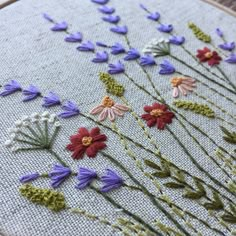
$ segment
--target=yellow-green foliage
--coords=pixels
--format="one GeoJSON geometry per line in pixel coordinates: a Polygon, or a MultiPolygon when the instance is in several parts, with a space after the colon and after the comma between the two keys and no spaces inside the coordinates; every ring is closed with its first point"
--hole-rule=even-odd
{"type": "Polygon", "coordinates": [[[188,25],[191,30],[192,30],[194,34],[198,39],[207,43],[210,43],[211,42],[211,38],[210,35],[208,35],[201,30],[198,26],[193,23],[190,22],[188,25]]]}

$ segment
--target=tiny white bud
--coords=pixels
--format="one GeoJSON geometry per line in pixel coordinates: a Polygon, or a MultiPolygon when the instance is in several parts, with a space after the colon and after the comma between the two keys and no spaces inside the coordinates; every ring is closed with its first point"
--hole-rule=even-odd
{"type": "Polygon", "coordinates": [[[47,121],[50,120],[46,117],[42,117],[41,120],[43,121],[47,121]]]}
{"type": "Polygon", "coordinates": [[[18,146],[13,146],[11,149],[12,152],[16,152],[19,148],[18,146]]]}
{"type": "Polygon", "coordinates": [[[16,133],[11,133],[10,136],[10,137],[13,141],[16,137],[16,133]]]}
{"type": "Polygon", "coordinates": [[[36,118],[34,119],[39,118],[39,113],[34,112],[36,113],[31,114],[31,118],[36,118]]]}
{"type": "Polygon", "coordinates": [[[29,127],[31,123],[28,121],[24,121],[23,123],[23,127],[29,127]]]}
{"type": "Polygon", "coordinates": [[[50,115],[48,111],[46,111],[42,113],[42,117],[49,117],[50,115]]]}
{"type": "Polygon", "coordinates": [[[49,123],[54,123],[54,122],[56,118],[56,114],[52,114],[51,116],[50,114],[49,123]]]}
{"type": "Polygon", "coordinates": [[[4,144],[6,147],[10,147],[12,144],[12,140],[6,140],[4,144]]]}
{"type": "Polygon", "coordinates": [[[21,127],[23,123],[21,120],[19,120],[15,121],[16,128],[17,127],[21,127]]]}
{"type": "Polygon", "coordinates": [[[62,124],[58,121],[56,122],[55,122],[54,126],[56,127],[60,127],[61,125],[62,124]]]}
{"type": "Polygon", "coordinates": [[[29,120],[29,116],[26,116],[26,115],[22,117],[22,121],[28,121],[29,120]]]}
{"type": "Polygon", "coordinates": [[[32,118],[31,121],[33,123],[38,123],[40,121],[36,118],[32,118]]]}

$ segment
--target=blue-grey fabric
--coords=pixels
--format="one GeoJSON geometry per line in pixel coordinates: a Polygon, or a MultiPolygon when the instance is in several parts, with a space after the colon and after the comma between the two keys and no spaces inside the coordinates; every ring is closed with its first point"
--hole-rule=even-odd
{"type": "MultiPolygon", "coordinates": [[[[102,14],[96,9],[100,6],[87,0],[49,0],[22,0],[5,8],[0,11],[0,84],[3,85],[12,79],[16,80],[25,88],[32,84],[38,87],[44,95],[53,90],[63,99],[76,101],[82,113],[87,113],[98,104],[106,94],[103,84],[99,81],[98,72],[108,70],[108,64],[92,64],[93,54],[80,52],[75,48],[80,44],[64,42],[65,32],[51,32],[52,24],[41,17],[45,11],[58,22],[64,20],[68,22],[70,32],[82,32],[84,41],[88,40],[105,42],[110,45],[119,42],[127,46],[123,37],[109,31],[111,25],[101,20],[102,14]]],[[[32,204],[19,195],[19,177],[24,174],[34,172],[48,172],[55,161],[50,155],[42,151],[34,151],[14,154],[2,144],[9,138],[8,130],[21,116],[44,111],[41,98],[23,104],[21,93],[17,93],[0,99],[0,143],[0,234],[12,236],[42,236],[55,235],[59,236],[80,235],[103,236],[122,234],[111,227],[77,214],[73,214],[68,211],[53,213],[46,208],[32,204]]],[[[236,31],[236,23],[235,18],[199,0],[149,0],[143,3],[152,11],[160,11],[162,23],[173,24],[175,34],[185,36],[186,40],[185,47],[195,54],[197,48],[202,48],[205,44],[194,37],[187,25],[191,20],[212,36],[215,46],[222,41],[215,33],[217,26],[222,29],[227,40],[231,41],[235,39],[236,31]]],[[[128,25],[128,37],[133,47],[141,51],[151,39],[166,36],[156,30],[157,24],[145,18],[146,13],[139,7],[139,1],[131,0],[122,1],[110,0],[108,5],[116,9],[115,14],[122,16],[120,25],[128,25]]],[[[85,158],[79,161],[72,160],[71,155],[65,148],[69,141],[70,135],[76,133],[79,127],[93,128],[95,124],[82,116],[61,120],[62,128],[55,144],[55,149],[76,171],[78,165],[94,169],[102,176],[106,168],[112,168],[131,184],[133,183],[120,169],[116,167],[100,154],[95,159],[85,158]]],[[[123,213],[116,211],[113,206],[89,189],[81,191],[75,189],[77,178],[70,178],[58,189],[65,194],[68,205],[75,208],[80,207],[98,216],[104,217],[114,223],[118,217],[124,217],[123,213]]],[[[126,208],[142,217],[146,221],[152,224],[154,220],[159,220],[164,224],[174,227],[166,216],[156,209],[143,194],[121,188],[108,194],[126,208]]],[[[153,127],[149,132],[164,154],[175,164],[214,185],[206,176],[197,169],[175,139],[167,130],[160,131],[153,127]]],[[[116,135],[110,131],[101,127],[102,132],[108,136],[106,152],[114,156],[143,184],[154,194],[160,194],[147,177],[136,167],[136,163],[128,156],[116,135]]],[[[230,179],[213,163],[187,134],[177,121],[173,121],[169,126],[199,163],[212,175],[223,183],[230,179]]],[[[174,202],[205,220],[211,225],[230,235],[221,224],[195,201],[182,198],[182,190],[171,190],[163,186],[164,180],[158,181],[165,192],[174,202]]],[[[219,125],[227,125],[217,119],[211,119],[185,111],[180,111],[188,120],[198,126],[220,145],[229,151],[233,150],[233,146],[223,141],[219,125]]],[[[154,102],[151,98],[138,89],[122,74],[114,77],[125,86],[125,96],[129,103],[137,114],[143,114],[143,106],[154,102]]],[[[131,114],[127,113],[123,118],[117,119],[116,123],[121,132],[144,144],[148,148],[153,148],[131,114]]],[[[146,70],[151,74],[154,83],[169,104],[173,102],[170,80],[171,76],[159,76],[157,67],[151,67],[146,70]]],[[[232,103],[198,83],[196,91],[231,113],[235,115],[235,108],[232,103]]],[[[156,94],[135,62],[125,63],[126,72],[153,94],[156,94]]],[[[170,59],[175,65],[177,69],[195,77],[234,100],[235,96],[229,94],[219,86],[198,75],[186,67],[170,59]]],[[[217,147],[208,139],[186,124],[192,135],[198,139],[211,156],[216,158],[214,153],[217,147]]],[[[173,54],[197,67],[197,63],[179,47],[172,47],[173,54]]],[[[156,161],[154,156],[131,145],[139,160],[147,158],[156,161]]],[[[190,219],[197,230],[205,236],[216,235],[198,222],[190,219]]],[[[222,68],[231,79],[235,81],[235,66],[223,63],[222,68]]],[[[49,180],[40,180],[33,184],[45,188],[50,186],[49,180]]],[[[191,93],[186,99],[202,103],[207,102],[191,93]]],[[[216,114],[233,122],[229,117],[214,107],[216,114]]],[[[198,235],[186,226],[184,221],[175,216],[182,225],[193,235],[198,235]]],[[[124,57],[110,55],[110,62],[115,62],[124,57]]],[[[60,113],[60,106],[47,110],[51,113],[60,113]]],[[[110,121],[105,121],[106,125],[111,125],[110,121]]],[[[122,103],[120,99],[114,98],[117,102],[122,103]]],[[[230,197],[228,193],[220,189],[226,195],[230,197]]],[[[163,204],[170,213],[170,208],[163,204]]],[[[156,61],[161,63],[162,57],[156,61]]],[[[146,172],[151,170],[145,167],[146,172]]]]}

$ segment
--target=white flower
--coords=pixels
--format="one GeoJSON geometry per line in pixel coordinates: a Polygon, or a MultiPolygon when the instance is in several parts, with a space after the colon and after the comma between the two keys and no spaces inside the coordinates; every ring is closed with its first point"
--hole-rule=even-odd
{"type": "Polygon", "coordinates": [[[54,114],[50,115],[49,119],[49,123],[54,123],[57,116],[55,115],[57,114],[54,114]]]}
{"type": "Polygon", "coordinates": [[[50,115],[48,111],[46,111],[42,113],[42,117],[47,117],[47,119],[50,115]]]}

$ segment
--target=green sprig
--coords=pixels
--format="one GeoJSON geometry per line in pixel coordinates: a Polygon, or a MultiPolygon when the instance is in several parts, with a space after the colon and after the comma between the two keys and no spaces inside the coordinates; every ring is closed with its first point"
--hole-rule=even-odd
{"type": "Polygon", "coordinates": [[[200,40],[206,42],[204,43],[209,43],[211,42],[211,38],[210,35],[207,34],[202,31],[198,26],[191,22],[188,25],[188,26],[193,32],[196,37],[200,40]]]}

